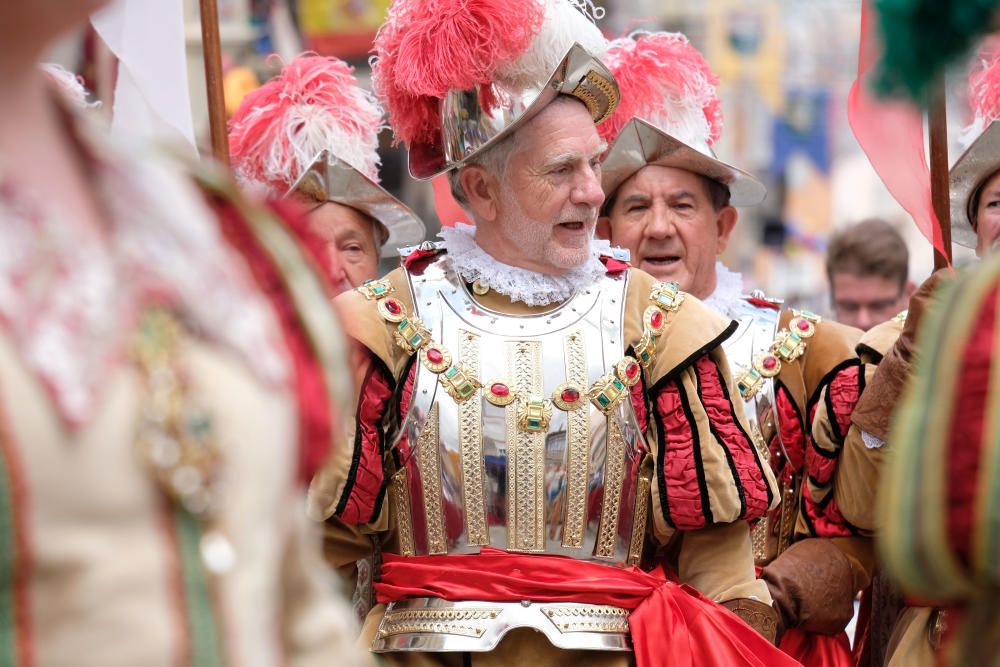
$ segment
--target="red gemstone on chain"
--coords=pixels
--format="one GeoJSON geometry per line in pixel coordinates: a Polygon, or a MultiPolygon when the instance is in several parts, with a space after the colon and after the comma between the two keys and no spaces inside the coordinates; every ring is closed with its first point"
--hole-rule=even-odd
{"type": "Polygon", "coordinates": [[[439,364],[444,361],[444,357],[441,351],[435,348],[431,348],[426,351],[426,356],[429,361],[434,364],[439,364]]]}
{"type": "Polygon", "coordinates": [[[810,326],[809,321],[802,319],[797,323],[797,328],[802,331],[808,330],[810,326]]]}
{"type": "Polygon", "coordinates": [[[765,369],[769,370],[773,370],[777,365],[777,359],[773,357],[769,356],[763,359],[762,364],[765,369]]]}
{"type": "Polygon", "coordinates": [[[493,383],[490,388],[490,392],[496,396],[501,397],[505,397],[509,395],[509,390],[508,386],[502,383],[493,383]]]}
{"type": "Polygon", "coordinates": [[[634,379],[638,376],[639,372],[639,368],[638,364],[634,362],[631,362],[626,366],[625,373],[628,379],[634,379]]]}
{"type": "Polygon", "coordinates": [[[561,398],[563,402],[568,403],[574,403],[578,401],[580,397],[580,393],[575,389],[571,388],[567,388],[561,392],[561,398]]]}
{"type": "Polygon", "coordinates": [[[399,315],[402,311],[401,306],[398,301],[393,299],[385,300],[385,306],[387,311],[393,315],[399,315]]]}
{"type": "Polygon", "coordinates": [[[662,311],[657,310],[651,315],[650,320],[650,324],[653,328],[658,329],[662,326],[663,322],[663,316],[662,311]]]}

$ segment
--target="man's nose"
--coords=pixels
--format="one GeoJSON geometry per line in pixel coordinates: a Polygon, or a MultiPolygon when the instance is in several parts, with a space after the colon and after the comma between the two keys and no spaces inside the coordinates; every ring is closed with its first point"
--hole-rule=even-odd
{"type": "Polygon", "coordinates": [[[649,216],[644,231],[645,236],[655,239],[664,239],[676,235],[676,228],[672,217],[666,207],[654,205],[649,210],[649,216]]]}
{"type": "Polygon", "coordinates": [[[571,191],[571,204],[586,206],[596,209],[603,204],[605,197],[601,184],[600,176],[600,172],[587,168],[583,173],[575,186],[571,191]]]}

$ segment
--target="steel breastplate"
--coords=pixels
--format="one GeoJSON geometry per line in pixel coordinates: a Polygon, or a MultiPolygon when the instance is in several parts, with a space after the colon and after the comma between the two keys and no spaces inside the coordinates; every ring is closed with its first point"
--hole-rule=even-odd
{"type": "MultiPolygon", "coordinates": [[[[779,417],[776,407],[773,377],[760,376],[760,372],[766,372],[761,360],[772,352],[777,336],[781,310],[758,307],[742,299],[736,317],[739,327],[731,338],[722,343],[744,402],[744,409],[755,443],[763,458],[773,465],[768,445],[774,438],[784,453],[779,424],[779,417]],[[743,391],[750,386],[753,391],[743,391]]],[[[782,482],[782,476],[778,475],[782,503],[757,522],[751,533],[752,549],[757,566],[765,566],[791,543],[797,511],[800,480],[793,480],[790,486],[782,482]]]]}
{"type": "MultiPolygon", "coordinates": [[[[733,375],[737,377],[746,370],[753,367],[755,358],[767,352],[775,339],[780,319],[780,311],[772,309],[757,307],[741,298],[737,314],[731,314],[738,323],[738,330],[722,344],[733,375]]],[[[759,389],[746,399],[746,393],[740,391],[744,401],[744,411],[751,428],[752,434],[758,445],[769,442],[771,437],[777,433],[777,418],[775,410],[775,396],[772,378],[762,377],[759,389]]]]}
{"type": "Polygon", "coordinates": [[[649,477],[639,472],[648,450],[628,399],[620,401],[608,416],[591,403],[585,392],[578,393],[579,409],[565,410],[554,405],[567,384],[586,387],[611,370],[624,353],[622,316],[628,276],[604,277],[557,308],[540,315],[516,316],[491,311],[476,302],[463,281],[440,258],[418,275],[409,276],[414,305],[422,321],[454,361],[463,363],[485,386],[484,391],[460,402],[444,389],[437,375],[418,362],[410,407],[396,444],[401,467],[390,483],[404,555],[475,554],[485,545],[517,552],[554,554],[618,565],[638,560],[646,525],[649,477]],[[539,399],[534,413],[519,400],[502,407],[484,396],[498,382],[519,395],[539,399]],[[552,414],[546,421],[545,403],[552,414]]]}

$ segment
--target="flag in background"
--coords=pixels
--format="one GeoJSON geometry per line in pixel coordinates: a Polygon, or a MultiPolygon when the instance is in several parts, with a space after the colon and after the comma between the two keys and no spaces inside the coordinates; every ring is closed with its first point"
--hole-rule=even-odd
{"type": "Polygon", "coordinates": [[[950,256],[944,245],[938,220],[932,205],[930,173],[925,150],[924,119],[922,111],[912,102],[898,99],[879,99],[871,87],[872,75],[882,54],[882,47],[869,0],[865,0],[862,6],[861,23],[861,38],[857,78],[850,91],[848,101],[848,120],[856,139],[893,198],[909,213],[920,231],[945,258],[950,256]]]}

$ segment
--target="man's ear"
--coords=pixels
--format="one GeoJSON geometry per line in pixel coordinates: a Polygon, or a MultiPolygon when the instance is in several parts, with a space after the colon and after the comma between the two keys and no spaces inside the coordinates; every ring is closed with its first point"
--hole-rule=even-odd
{"type": "Polygon", "coordinates": [[[488,222],[494,221],[498,214],[499,190],[499,184],[495,176],[479,165],[470,165],[462,168],[459,174],[459,179],[469,204],[478,219],[488,222]]]}
{"type": "Polygon", "coordinates": [[[729,239],[738,219],[738,213],[735,207],[731,206],[725,206],[718,212],[716,224],[717,226],[717,247],[716,254],[721,255],[726,249],[729,239]]]}
{"type": "Polygon", "coordinates": [[[610,217],[606,216],[600,216],[597,221],[595,232],[598,238],[612,241],[612,231],[610,217]]]}

